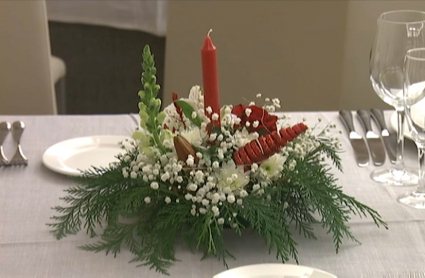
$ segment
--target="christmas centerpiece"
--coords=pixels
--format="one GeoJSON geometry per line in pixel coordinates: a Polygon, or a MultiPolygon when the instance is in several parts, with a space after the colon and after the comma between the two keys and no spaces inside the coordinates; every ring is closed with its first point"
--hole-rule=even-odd
{"type": "Polygon", "coordinates": [[[174,247],[178,237],[206,255],[215,255],[227,265],[226,258],[231,255],[226,246],[223,231],[230,228],[243,237],[245,229],[253,230],[259,235],[282,262],[297,257],[296,243],[293,239],[290,225],[308,238],[315,238],[312,224],[319,224],[332,234],[337,252],[344,237],[355,240],[347,224],[351,214],[371,217],[378,226],[388,227],[376,211],[343,193],[331,171],[332,165],[341,171],[340,144],[336,138],[328,135],[329,125],[322,129],[308,127],[306,123],[291,123],[284,117],[279,117],[273,113],[281,105],[278,99],[266,99],[263,107],[254,103],[219,106],[218,86],[216,64],[216,51],[208,34],[202,49],[204,87],[195,86],[191,89],[188,98],[180,98],[173,92],[173,103],[160,112],[161,102],[157,95],[160,88],[156,83],[154,58],[147,45],[143,51],[142,89],[139,93],[140,126],[133,134],[133,141],[126,142],[126,153],[118,156],[119,162],[105,168],[93,167],[77,179],[78,185],[66,190],[67,194],[63,199],[68,205],[53,208],[61,215],[53,217],[52,231],[58,240],[83,229],[91,236],[100,236],[99,241],[80,247],[85,250],[110,252],[116,255],[124,245],[134,256],[133,261],[164,273],[177,260],[174,247]]]}

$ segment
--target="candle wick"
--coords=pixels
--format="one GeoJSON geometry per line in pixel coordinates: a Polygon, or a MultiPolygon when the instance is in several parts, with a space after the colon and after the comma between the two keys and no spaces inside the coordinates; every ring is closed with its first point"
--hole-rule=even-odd
{"type": "Polygon", "coordinates": [[[214,30],[210,29],[207,34],[208,38],[210,35],[210,33],[214,30]]]}

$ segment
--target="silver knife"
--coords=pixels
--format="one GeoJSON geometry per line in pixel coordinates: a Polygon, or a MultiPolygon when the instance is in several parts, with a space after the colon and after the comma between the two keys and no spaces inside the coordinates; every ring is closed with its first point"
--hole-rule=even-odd
{"type": "Polygon", "coordinates": [[[374,165],[379,166],[384,164],[386,156],[385,150],[381,138],[377,134],[373,132],[371,124],[371,113],[367,110],[358,110],[357,113],[365,129],[366,135],[366,141],[367,141],[374,165]]]}
{"type": "Polygon", "coordinates": [[[375,121],[381,132],[381,138],[383,139],[386,150],[391,163],[395,163],[396,161],[396,148],[397,142],[396,133],[390,133],[386,125],[383,111],[379,109],[371,109],[372,116],[375,121]]]}
{"type": "Polygon", "coordinates": [[[369,162],[369,153],[366,144],[364,140],[354,129],[353,118],[351,112],[352,111],[342,110],[338,113],[340,114],[340,118],[343,123],[348,131],[349,135],[350,142],[354,150],[355,156],[358,166],[363,167],[368,166],[369,162]]]}

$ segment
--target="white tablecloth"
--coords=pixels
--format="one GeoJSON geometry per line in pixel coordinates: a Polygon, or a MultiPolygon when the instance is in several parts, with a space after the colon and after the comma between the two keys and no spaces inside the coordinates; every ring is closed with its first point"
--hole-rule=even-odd
{"type": "MultiPolygon", "coordinates": [[[[96,135],[129,135],[136,125],[130,115],[116,115],[112,116],[0,116],[0,121],[8,121],[23,120],[27,125],[22,139],[23,149],[29,159],[29,166],[0,168],[0,277],[164,277],[145,267],[137,268],[135,264],[128,264],[132,257],[124,248],[117,258],[100,253],[95,253],[78,250],[77,246],[95,241],[82,232],[58,241],[49,233],[49,227],[45,225],[55,213],[50,207],[60,204],[59,197],[64,196],[63,190],[74,184],[70,178],[51,171],[42,165],[41,158],[44,151],[50,146],[60,141],[76,137],[96,135]]],[[[336,123],[343,132],[341,136],[345,152],[341,154],[344,169],[344,173],[335,172],[346,193],[379,211],[389,226],[389,230],[376,227],[369,218],[363,219],[353,216],[350,222],[352,232],[362,245],[346,240],[337,255],[335,252],[332,237],[319,227],[315,230],[318,240],[309,240],[297,235],[300,264],[318,268],[332,273],[341,278],[380,277],[392,273],[405,274],[415,271],[425,272],[425,211],[412,209],[397,203],[395,199],[397,195],[403,193],[407,189],[386,186],[375,183],[368,177],[375,167],[360,168],[356,166],[352,150],[344,130],[336,112],[324,113],[292,113],[293,123],[305,116],[311,125],[316,124],[318,116],[323,119],[322,123],[331,122],[336,123]]],[[[231,253],[236,256],[236,260],[228,259],[230,268],[251,264],[277,262],[273,253],[269,255],[268,251],[261,238],[249,233],[241,237],[229,232],[225,239],[231,253]]],[[[192,253],[183,245],[177,248],[176,258],[181,259],[170,270],[171,277],[182,277],[207,278],[224,270],[223,264],[213,257],[201,261],[202,253],[192,253]]],[[[416,157],[415,148],[407,147],[407,164],[416,168],[416,157]]],[[[14,146],[10,135],[5,144],[7,155],[13,153],[14,146]]]]}
{"type": "Polygon", "coordinates": [[[99,0],[93,1],[73,1],[52,0],[46,1],[48,18],[50,20],[71,23],[80,23],[96,25],[100,25],[118,28],[137,30],[148,32],[158,36],[165,36],[167,27],[167,1],[143,1],[137,0],[116,1],[118,0],[110,1],[99,0]]]}

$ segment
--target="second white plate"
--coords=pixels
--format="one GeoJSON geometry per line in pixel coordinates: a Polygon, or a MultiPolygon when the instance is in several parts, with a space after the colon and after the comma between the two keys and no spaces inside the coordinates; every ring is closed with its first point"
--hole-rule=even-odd
{"type": "Polygon", "coordinates": [[[42,161],[45,166],[53,171],[70,176],[80,176],[82,170],[88,170],[91,166],[100,167],[108,167],[111,163],[119,161],[115,156],[126,151],[120,148],[118,143],[125,140],[132,140],[131,138],[122,136],[92,136],[90,137],[84,137],[76,138],[60,142],[47,149],[43,155],[42,161]]]}

